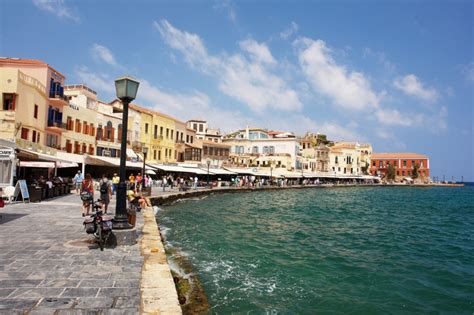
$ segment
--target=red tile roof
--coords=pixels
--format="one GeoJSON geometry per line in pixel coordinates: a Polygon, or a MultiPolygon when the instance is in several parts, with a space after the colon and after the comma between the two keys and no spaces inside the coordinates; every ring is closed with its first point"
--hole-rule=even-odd
{"type": "Polygon", "coordinates": [[[417,153],[410,153],[406,152],[408,153],[374,153],[370,156],[372,160],[383,159],[387,159],[391,160],[396,159],[426,159],[430,158],[426,155],[417,153]]]}

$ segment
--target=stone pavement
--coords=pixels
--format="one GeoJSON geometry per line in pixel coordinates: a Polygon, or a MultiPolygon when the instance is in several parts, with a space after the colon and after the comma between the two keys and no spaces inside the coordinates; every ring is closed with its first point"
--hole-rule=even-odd
{"type": "MultiPolygon", "coordinates": [[[[140,254],[139,244],[106,249],[102,253],[95,244],[89,241],[92,237],[86,234],[82,225],[83,219],[81,215],[81,201],[78,195],[70,195],[38,203],[8,205],[0,210],[0,285],[0,314],[138,314],[140,307],[140,280],[143,258],[140,254]]],[[[137,214],[137,230],[141,231],[143,220],[142,216],[137,214]]],[[[116,209],[112,201],[111,210],[116,209]]]]}

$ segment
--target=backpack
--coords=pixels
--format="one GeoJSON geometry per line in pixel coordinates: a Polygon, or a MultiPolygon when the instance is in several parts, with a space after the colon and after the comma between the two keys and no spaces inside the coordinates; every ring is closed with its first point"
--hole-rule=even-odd
{"type": "Polygon", "coordinates": [[[108,189],[108,182],[102,181],[102,183],[100,187],[100,193],[103,194],[107,194],[108,190],[107,187],[108,189]]]}

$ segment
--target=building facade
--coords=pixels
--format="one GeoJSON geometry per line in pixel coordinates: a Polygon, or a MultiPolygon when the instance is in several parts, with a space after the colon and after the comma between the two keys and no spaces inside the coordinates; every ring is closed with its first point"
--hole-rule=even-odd
{"type": "Polygon", "coordinates": [[[207,164],[207,161],[210,161],[211,165],[215,167],[220,167],[228,162],[230,154],[230,145],[223,143],[216,143],[215,141],[203,140],[202,143],[202,164],[207,164]]]}
{"type": "Polygon", "coordinates": [[[366,170],[366,163],[370,163],[371,146],[367,144],[361,145],[359,143],[351,142],[339,142],[330,147],[329,156],[329,171],[341,175],[363,175],[366,170]]]}
{"type": "Polygon", "coordinates": [[[416,164],[419,168],[418,171],[419,177],[426,178],[430,176],[430,163],[429,158],[427,155],[415,153],[373,153],[371,159],[370,173],[375,176],[380,175],[378,176],[384,177],[388,170],[389,165],[395,166],[395,175],[400,178],[413,176],[413,169],[416,164]]]}

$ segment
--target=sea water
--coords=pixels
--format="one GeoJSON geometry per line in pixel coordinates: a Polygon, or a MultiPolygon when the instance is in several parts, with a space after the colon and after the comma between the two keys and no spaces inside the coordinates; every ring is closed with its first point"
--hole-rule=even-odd
{"type": "Polygon", "coordinates": [[[474,186],[460,188],[368,187],[320,188],[217,194],[203,200],[189,200],[164,208],[158,213],[159,222],[168,244],[186,256],[199,278],[215,314],[242,313],[246,314],[383,313],[418,313],[439,312],[472,314],[474,310],[474,186]]]}

